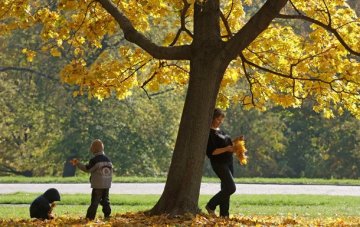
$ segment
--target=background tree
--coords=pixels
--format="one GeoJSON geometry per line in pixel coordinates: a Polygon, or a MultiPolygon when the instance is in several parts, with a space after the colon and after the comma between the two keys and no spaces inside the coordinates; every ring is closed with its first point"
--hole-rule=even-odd
{"type": "MultiPolygon", "coordinates": [[[[309,103],[304,103],[301,109],[295,108],[289,108],[285,109],[278,107],[274,107],[263,112],[255,111],[257,110],[244,111],[243,107],[239,105],[234,105],[227,110],[227,115],[224,127],[230,135],[235,136],[239,134],[245,134],[247,141],[249,161],[246,166],[241,166],[238,160],[234,160],[235,172],[234,177],[285,177],[328,178],[352,178],[357,179],[360,174],[356,164],[359,160],[359,149],[360,141],[357,139],[360,132],[359,120],[355,118],[346,111],[342,116],[332,119],[327,119],[312,110],[312,105],[309,103]]],[[[204,169],[205,176],[215,176],[207,160],[204,169]]]]}
{"type": "MultiPolygon", "coordinates": [[[[241,103],[246,106],[265,110],[267,101],[286,107],[299,107],[303,101],[309,99],[313,100],[314,109],[329,117],[347,110],[359,118],[359,79],[356,75],[359,70],[358,56],[359,22],[357,17],[344,1],[307,1],[269,0],[247,21],[244,13],[242,1],[221,1],[217,0],[191,1],[113,1],[108,0],[88,1],[59,1],[59,8],[50,7],[57,4],[52,1],[49,8],[42,7],[44,0],[30,3],[19,1],[1,3],[2,16],[7,23],[3,31],[30,26],[35,23],[43,23],[43,30],[41,36],[50,43],[48,50],[55,56],[59,56],[64,42],[70,44],[76,57],[62,72],[62,78],[66,83],[79,85],[79,95],[86,91],[90,97],[104,98],[115,92],[118,98],[124,98],[130,95],[129,89],[138,86],[155,90],[160,88],[159,84],[184,84],[189,71],[188,89],[176,143],[165,189],[159,201],[151,212],[178,214],[189,212],[195,213],[199,211],[197,204],[205,149],[211,117],[219,91],[219,102],[224,105],[230,100],[241,103]],[[100,48],[102,38],[117,31],[117,23],[124,33],[125,39],[134,44],[119,49],[121,60],[113,53],[105,52],[90,66],[84,59],[84,48],[89,46],[100,48]],[[291,27],[295,23],[285,23],[293,20],[302,20],[309,24],[308,35],[301,34],[291,27]],[[153,24],[171,33],[152,39],[151,29],[153,24]],[[228,87],[235,82],[245,84],[233,94],[228,87]],[[20,20],[12,21],[14,16],[20,20]],[[151,75],[144,79],[143,75],[151,75]],[[164,23],[160,23],[165,18],[164,23]]],[[[24,51],[28,56],[35,55],[30,51],[24,51]]],[[[252,4],[249,0],[244,4],[252,4]]]]}
{"type": "MultiPolygon", "coordinates": [[[[107,151],[114,159],[116,166],[116,174],[127,175],[140,175],[155,176],[164,174],[168,168],[170,149],[174,145],[175,128],[178,124],[179,107],[182,103],[182,96],[165,99],[161,94],[148,94],[158,98],[149,100],[143,91],[136,92],[132,97],[120,102],[115,99],[109,99],[105,101],[91,100],[83,96],[73,97],[73,89],[60,83],[58,75],[62,67],[73,57],[71,52],[61,52],[62,58],[33,50],[40,50],[48,44],[40,42],[41,27],[35,26],[25,30],[18,30],[1,38],[2,51],[0,55],[1,93],[0,102],[3,107],[0,113],[2,117],[0,124],[1,129],[0,140],[3,145],[1,152],[1,166],[0,171],[2,175],[13,174],[31,176],[60,175],[67,160],[75,156],[86,159],[90,157],[88,146],[93,138],[102,138],[107,145],[107,151]],[[142,126],[147,126],[150,130],[141,130],[142,126]],[[163,158],[156,158],[159,154],[163,158]]],[[[102,49],[86,49],[86,63],[91,64],[105,49],[109,51],[119,45],[121,39],[106,36],[102,41],[102,49]]],[[[74,168],[69,171],[64,170],[63,175],[75,175],[74,168]]]]}
{"type": "Polygon", "coordinates": [[[21,52],[25,46],[35,48],[37,33],[30,32],[19,31],[12,33],[12,39],[7,39],[1,36],[2,50],[0,54],[1,96],[0,100],[2,108],[1,115],[1,127],[0,138],[2,146],[1,153],[1,164],[0,173],[17,174],[28,176],[47,174],[53,174],[49,167],[55,165],[55,160],[51,161],[43,155],[60,136],[60,131],[57,126],[58,122],[62,120],[56,111],[55,103],[59,102],[60,96],[54,96],[59,90],[59,79],[40,72],[47,67],[55,67],[50,61],[37,67],[31,68],[27,66],[27,61],[25,57],[21,52]]]}
{"type": "Polygon", "coordinates": [[[303,106],[303,111],[298,111],[291,108],[282,119],[287,126],[287,130],[284,133],[288,141],[286,152],[283,158],[287,165],[285,174],[290,177],[323,177],[328,178],[337,177],[341,174],[345,174],[351,178],[358,178],[359,172],[356,163],[358,159],[358,151],[359,141],[356,139],[359,132],[359,121],[350,117],[348,112],[342,115],[342,116],[332,120],[326,119],[313,112],[309,104],[303,106]]]}

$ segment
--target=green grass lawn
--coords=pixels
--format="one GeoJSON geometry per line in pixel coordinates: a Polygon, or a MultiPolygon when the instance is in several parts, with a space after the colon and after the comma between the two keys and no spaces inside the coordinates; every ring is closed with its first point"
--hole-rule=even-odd
{"type": "MultiPolygon", "coordinates": [[[[231,214],[237,215],[254,216],[270,215],[271,216],[296,216],[321,218],[330,217],[360,217],[360,197],[350,196],[330,196],[308,195],[235,195],[231,197],[231,214]]],[[[29,203],[40,194],[18,193],[12,194],[0,194],[0,219],[25,218],[29,218],[29,203]]],[[[123,195],[115,194],[110,196],[113,213],[120,213],[142,211],[149,209],[157,202],[159,195],[123,195]]],[[[54,211],[56,215],[61,216],[65,215],[71,217],[84,217],[90,200],[90,194],[62,194],[62,201],[58,203],[54,211]]],[[[200,208],[204,210],[204,206],[211,196],[207,195],[201,195],[199,203],[200,208]]],[[[98,210],[98,215],[102,215],[100,206],[98,210]]]]}
{"type": "MultiPolygon", "coordinates": [[[[235,183],[258,184],[305,184],[328,185],[360,185],[360,179],[321,179],[299,178],[235,178],[235,183]]],[[[70,177],[32,177],[10,176],[6,176],[0,177],[0,183],[88,183],[89,179],[89,175],[80,175],[82,176],[70,177]]],[[[113,183],[164,183],[167,179],[164,177],[136,177],[118,176],[113,177],[113,183]]],[[[203,177],[202,182],[219,182],[218,178],[203,177]]]]}

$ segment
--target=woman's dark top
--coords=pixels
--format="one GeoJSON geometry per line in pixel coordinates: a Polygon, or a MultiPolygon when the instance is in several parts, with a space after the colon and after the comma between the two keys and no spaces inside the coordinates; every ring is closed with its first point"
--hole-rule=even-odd
{"type": "Polygon", "coordinates": [[[228,163],[233,161],[233,153],[231,152],[225,152],[221,154],[216,155],[212,155],[213,151],[218,148],[222,148],[233,144],[232,143],[230,136],[225,133],[224,131],[220,130],[210,129],[209,137],[207,147],[207,155],[212,162],[224,163],[228,163]]]}

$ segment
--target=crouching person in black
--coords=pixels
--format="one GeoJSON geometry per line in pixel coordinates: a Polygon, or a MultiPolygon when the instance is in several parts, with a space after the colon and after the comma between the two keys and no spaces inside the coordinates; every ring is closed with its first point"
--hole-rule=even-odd
{"type": "Polygon", "coordinates": [[[30,208],[30,216],[31,218],[44,219],[53,219],[54,217],[52,213],[52,211],[55,205],[55,201],[60,201],[60,195],[57,189],[53,188],[50,188],[43,194],[38,197],[31,203],[30,208]]]}

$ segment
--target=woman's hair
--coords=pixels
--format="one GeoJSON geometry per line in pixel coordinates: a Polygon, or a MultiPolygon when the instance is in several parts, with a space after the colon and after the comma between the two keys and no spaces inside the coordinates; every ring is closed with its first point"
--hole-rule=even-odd
{"type": "Polygon", "coordinates": [[[220,109],[219,108],[215,108],[213,116],[213,119],[220,117],[220,116],[225,117],[225,113],[220,109]]]}

